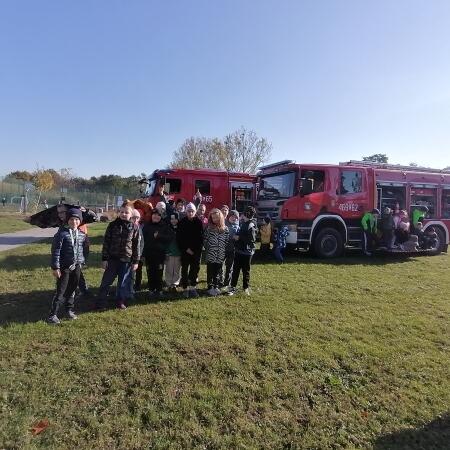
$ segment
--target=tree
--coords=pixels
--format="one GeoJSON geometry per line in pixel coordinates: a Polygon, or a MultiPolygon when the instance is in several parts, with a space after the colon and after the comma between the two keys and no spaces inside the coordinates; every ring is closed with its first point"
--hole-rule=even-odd
{"type": "Polygon", "coordinates": [[[4,178],[9,178],[21,180],[26,181],[31,181],[33,177],[33,174],[27,171],[15,171],[10,173],[4,178]]]}
{"type": "Polygon", "coordinates": [[[372,154],[374,155],[367,156],[362,158],[363,161],[371,162],[384,163],[388,163],[388,158],[386,154],[372,154]]]}
{"type": "Polygon", "coordinates": [[[255,132],[242,127],[241,129],[229,134],[223,140],[216,138],[193,137],[186,139],[179,149],[174,152],[172,161],[169,167],[178,168],[204,168],[219,169],[231,171],[251,172],[255,172],[258,166],[270,158],[272,146],[265,138],[258,138],[255,132]]]}
{"type": "Polygon", "coordinates": [[[37,211],[41,198],[42,192],[46,192],[52,189],[54,185],[54,180],[52,174],[49,170],[37,169],[33,174],[32,182],[38,194],[35,203],[35,210],[37,211]]]}
{"type": "Polygon", "coordinates": [[[272,149],[272,145],[264,138],[259,138],[253,130],[246,130],[243,126],[241,129],[226,136],[224,141],[225,147],[225,159],[224,163],[225,167],[228,171],[234,171],[254,173],[260,165],[270,158],[272,149]]]}

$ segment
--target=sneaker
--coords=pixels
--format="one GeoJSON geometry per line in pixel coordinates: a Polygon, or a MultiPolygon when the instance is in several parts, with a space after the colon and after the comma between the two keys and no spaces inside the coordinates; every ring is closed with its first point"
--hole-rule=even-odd
{"type": "Polygon", "coordinates": [[[231,296],[236,294],[236,288],[232,287],[229,287],[227,294],[227,295],[231,296]]]}
{"type": "Polygon", "coordinates": [[[59,318],[55,315],[52,315],[47,318],[47,323],[53,325],[60,324],[60,322],[59,318]]]}
{"type": "Polygon", "coordinates": [[[218,288],[216,288],[214,289],[215,293],[216,296],[221,294],[221,290],[218,288]]]}
{"type": "Polygon", "coordinates": [[[127,309],[127,307],[124,302],[119,302],[118,305],[118,309],[123,310],[127,309]]]}
{"type": "Polygon", "coordinates": [[[246,288],[246,290],[245,288],[243,292],[244,294],[245,295],[250,296],[251,294],[250,290],[248,289],[250,288],[246,288]]]}
{"type": "Polygon", "coordinates": [[[68,316],[69,320],[77,320],[78,318],[78,317],[74,312],[73,310],[68,310],[68,316]]]}
{"type": "Polygon", "coordinates": [[[190,296],[194,298],[198,298],[199,296],[199,295],[196,289],[194,288],[193,287],[190,291],[190,296]]]}

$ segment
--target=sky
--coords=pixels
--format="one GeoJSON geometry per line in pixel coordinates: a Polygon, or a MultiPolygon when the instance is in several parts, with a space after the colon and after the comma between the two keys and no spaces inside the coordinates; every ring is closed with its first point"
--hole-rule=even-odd
{"type": "Polygon", "coordinates": [[[112,173],[127,176],[168,166],[176,149],[190,136],[221,137],[244,126],[272,143],[273,149],[269,163],[290,158],[300,163],[334,163],[385,152],[392,163],[424,165],[439,168],[450,166],[450,8],[449,0],[163,0],[77,0],[0,0],[0,176],[16,170],[71,168],[76,175],[86,177],[112,173]]]}

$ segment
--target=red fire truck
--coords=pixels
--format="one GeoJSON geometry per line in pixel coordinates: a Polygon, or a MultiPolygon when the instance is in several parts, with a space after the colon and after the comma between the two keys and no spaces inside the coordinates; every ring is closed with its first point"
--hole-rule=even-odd
{"type": "Polygon", "coordinates": [[[215,207],[220,208],[221,205],[226,204],[232,209],[236,209],[241,212],[249,205],[254,203],[254,185],[256,176],[244,173],[230,172],[221,170],[205,169],[163,169],[154,171],[148,180],[141,180],[141,194],[146,197],[155,205],[160,200],[158,196],[158,187],[162,185],[170,200],[176,200],[183,197],[187,202],[194,201],[196,192],[199,191],[202,195],[202,202],[206,204],[208,211],[215,207]]]}
{"type": "Polygon", "coordinates": [[[432,253],[439,253],[447,250],[450,226],[450,172],[426,168],[352,161],[336,165],[298,164],[287,160],[261,167],[257,179],[257,201],[258,221],[269,215],[276,226],[287,225],[290,231],[287,242],[296,248],[311,249],[319,256],[327,258],[341,255],[346,247],[360,248],[362,237],[360,221],[364,213],[376,207],[381,211],[386,206],[393,208],[398,204],[400,208],[410,212],[416,206],[423,205],[428,207],[428,212],[424,222],[424,229],[433,225],[438,237],[437,244],[432,253]]]}

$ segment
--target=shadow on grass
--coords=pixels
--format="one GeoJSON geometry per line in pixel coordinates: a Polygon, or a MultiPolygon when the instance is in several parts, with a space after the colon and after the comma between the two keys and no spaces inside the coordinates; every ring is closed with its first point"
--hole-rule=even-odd
{"type": "MultiPolygon", "coordinates": [[[[35,323],[46,319],[48,316],[54,291],[46,290],[44,291],[34,291],[26,293],[13,293],[0,295],[0,327],[16,324],[35,323]]],[[[183,300],[192,300],[189,298],[185,298],[182,292],[172,293],[165,293],[162,298],[150,298],[148,291],[143,290],[136,293],[134,299],[129,302],[129,306],[134,306],[164,302],[173,302],[183,300]]],[[[75,307],[75,312],[79,315],[90,312],[97,312],[96,305],[97,295],[97,289],[90,289],[90,294],[85,296],[80,296],[76,298],[75,307]]],[[[115,285],[110,288],[111,293],[108,298],[108,303],[107,310],[114,309],[118,306],[114,295],[115,289],[115,285]]],[[[65,310],[63,306],[58,315],[64,319],[65,314],[65,310]]],[[[201,297],[207,298],[203,290],[199,290],[201,297]]]]}
{"type": "MultiPolygon", "coordinates": [[[[319,264],[336,265],[334,266],[345,265],[382,266],[386,265],[397,264],[413,261],[418,255],[399,254],[401,253],[383,256],[377,256],[367,257],[356,251],[354,252],[348,252],[345,256],[329,259],[321,259],[307,252],[290,252],[285,254],[285,264],[307,263],[315,265],[319,264]]],[[[252,264],[258,265],[273,264],[278,264],[273,256],[265,257],[261,256],[256,252],[252,260],[252,264]]]]}
{"type": "Polygon", "coordinates": [[[420,428],[404,430],[383,436],[376,441],[373,448],[376,450],[411,450],[415,449],[420,450],[424,449],[431,450],[448,450],[450,447],[450,413],[446,413],[420,428]]]}

